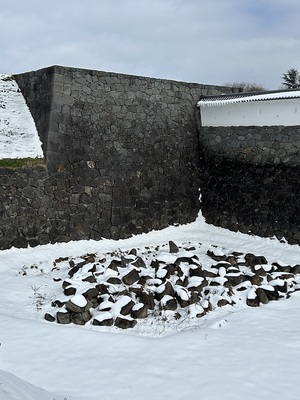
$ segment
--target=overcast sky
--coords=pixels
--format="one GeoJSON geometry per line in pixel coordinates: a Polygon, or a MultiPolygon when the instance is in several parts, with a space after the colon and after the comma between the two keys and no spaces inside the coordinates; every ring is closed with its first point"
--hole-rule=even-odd
{"type": "Polygon", "coordinates": [[[33,70],[52,65],[61,65],[202,83],[217,84],[244,81],[263,85],[267,89],[278,89],[282,82],[282,74],[292,67],[300,70],[300,0],[0,0],[0,73],[11,74],[33,70]]]}

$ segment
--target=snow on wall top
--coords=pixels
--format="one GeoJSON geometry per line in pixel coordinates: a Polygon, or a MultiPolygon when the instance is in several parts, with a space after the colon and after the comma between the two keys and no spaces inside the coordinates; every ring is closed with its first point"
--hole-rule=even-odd
{"type": "Polygon", "coordinates": [[[0,74],[0,159],[7,158],[25,158],[29,157],[33,158],[38,157],[43,157],[43,153],[40,140],[36,128],[34,121],[23,96],[15,80],[11,76],[0,74]]]}
{"type": "Polygon", "coordinates": [[[228,104],[248,102],[285,99],[300,98],[300,90],[288,90],[286,91],[273,91],[257,93],[245,93],[229,94],[225,94],[217,96],[205,96],[201,97],[201,98],[197,104],[199,107],[205,106],[220,106],[228,104]]]}

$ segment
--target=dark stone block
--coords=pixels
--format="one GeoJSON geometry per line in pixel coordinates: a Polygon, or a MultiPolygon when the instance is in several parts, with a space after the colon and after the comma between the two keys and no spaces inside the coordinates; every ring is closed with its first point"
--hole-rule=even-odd
{"type": "Polygon", "coordinates": [[[137,323],[137,321],[133,319],[129,319],[120,317],[117,317],[115,321],[115,326],[122,329],[129,329],[134,327],[137,323]]]}
{"type": "Polygon", "coordinates": [[[71,323],[70,313],[68,312],[57,312],[56,316],[57,320],[58,323],[63,324],[67,324],[71,323]]]}
{"type": "Polygon", "coordinates": [[[127,285],[131,285],[139,280],[140,276],[138,271],[134,268],[132,270],[122,277],[122,279],[123,283],[127,285]]]}
{"type": "Polygon", "coordinates": [[[55,321],[55,317],[51,314],[50,313],[46,313],[44,317],[45,319],[46,320],[50,322],[54,322],[55,321]]]}

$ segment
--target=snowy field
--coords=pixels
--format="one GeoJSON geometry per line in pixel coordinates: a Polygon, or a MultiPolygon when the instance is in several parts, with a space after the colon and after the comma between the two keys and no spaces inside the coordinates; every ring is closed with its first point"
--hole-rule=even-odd
{"type": "Polygon", "coordinates": [[[299,246],[291,246],[273,239],[265,239],[232,232],[206,224],[200,215],[195,223],[178,227],[170,227],[161,231],[136,236],[126,240],[84,241],[42,246],[34,248],[5,250],[1,252],[0,286],[0,325],[0,369],[6,371],[0,374],[0,400],[95,400],[100,398],[109,399],[175,399],[197,398],[233,400],[246,400],[271,398],[275,400],[288,400],[299,399],[297,380],[300,369],[299,363],[300,351],[300,294],[296,291],[289,299],[277,301],[255,308],[247,307],[241,308],[223,307],[209,313],[204,317],[185,322],[180,329],[159,320],[152,325],[152,337],[148,326],[145,332],[142,325],[136,329],[126,331],[92,326],[59,325],[44,321],[43,305],[37,306],[37,292],[50,296],[53,285],[51,268],[54,260],[60,257],[75,257],[90,253],[104,254],[110,251],[161,245],[173,240],[178,246],[182,243],[201,243],[200,260],[205,263],[207,250],[214,246],[223,251],[251,252],[266,257],[270,262],[279,261],[283,263],[298,264],[300,257],[299,246]],[[38,265],[40,273],[19,273],[33,265],[38,265]],[[38,389],[28,386],[28,382],[49,392],[42,392],[38,389]]]}
{"type": "Polygon", "coordinates": [[[9,158],[43,157],[41,145],[34,122],[23,96],[16,82],[9,76],[0,74],[0,159],[9,158]]]}
{"type": "MultiPolygon", "coordinates": [[[[227,254],[232,252],[251,253],[266,257],[269,263],[275,262],[292,265],[300,264],[300,246],[292,246],[273,239],[265,239],[232,232],[206,224],[200,214],[194,223],[139,235],[126,240],[81,241],[22,249],[12,249],[0,251],[0,400],[108,400],[131,399],[184,400],[188,399],[225,400],[260,400],[268,398],[275,400],[298,400],[300,396],[298,385],[300,350],[300,292],[291,293],[291,298],[272,302],[255,308],[240,304],[218,308],[200,318],[190,315],[178,321],[158,317],[141,321],[132,329],[122,330],[115,327],[97,327],[88,323],[83,326],[52,323],[45,320],[44,315],[51,301],[56,298],[59,285],[55,280],[57,272],[53,267],[56,259],[70,257],[74,258],[93,253],[99,256],[112,252],[127,251],[134,248],[145,254],[158,245],[162,252],[171,240],[181,247],[195,247],[198,260],[205,266],[211,263],[206,251],[212,248],[227,254]]],[[[43,156],[34,124],[24,100],[15,83],[6,76],[0,76],[0,158],[29,157],[43,156]]]]}

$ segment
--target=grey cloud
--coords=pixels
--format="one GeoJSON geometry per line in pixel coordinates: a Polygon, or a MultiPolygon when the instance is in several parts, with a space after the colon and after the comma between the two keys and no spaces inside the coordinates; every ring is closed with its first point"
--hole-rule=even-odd
{"type": "Polygon", "coordinates": [[[253,0],[249,3],[238,0],[150,0],[55,0],[44,2],[37,0],[10,0],[0,11],[1,58],[0,65],[0,73],[16,73],[56,64],[189,81],[219,84],[234,81],[246,81],[259,83],[271,89],[279,87],[282,73],[291,67],[300,68],[299,51],[299,25],[297,19],[299,15],[300,7],[297,0],[253,0]]]}

